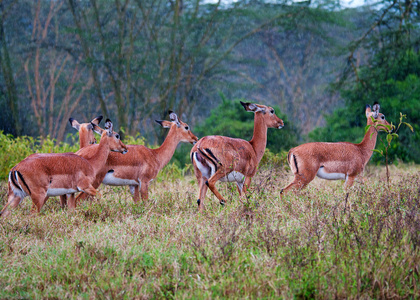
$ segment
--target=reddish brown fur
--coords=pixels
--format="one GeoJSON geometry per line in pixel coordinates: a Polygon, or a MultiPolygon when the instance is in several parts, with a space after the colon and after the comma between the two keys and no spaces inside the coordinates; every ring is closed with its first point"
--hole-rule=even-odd
{"type": "MultiPolygon", "coordinates": [[[[102,169],[105,164],[111,150],[121,152],[126,151],[125,145],[112,134],[109,135],[108,131],[104,131],[99,145],[95,145],[95,150],[92,154],[91,158],[87,159],[72,153],[32,154],[12,168],[11,172],[19,171],[24,180],[20,185],[25,193],[31,197],[37,212],[39,212],[48,198],[47,194],[47,190],[56,188],[65,189],[82,190],[91,195],[95,195],[97,191],[92,185],[98,171],[102,169]]],[[[8,202],[1,212],[4,217],[8,212],[7,207],[15,208],[19,203],[23,199],[14,193],[11,186],[14,183],[9,180],[9,189],[8,202]]],[[[74,208],[76,205],[73,194],[69,200],[69,208],[74,208]]]]}
{"type": "Polygon", "coordinates": [[[203,208],[203,202],[208,187],[213,192],[220,201],[221,205],[225,203],[225,200],[215,187],[216,182],[233,171],[241,172],[245,177],[244,185],[242,190],[238,189],[241,196],[250,185],[251,179],[255,174],[259,163],[265,151],[267,139],[267,128],[280,128],[284,126],[283,121],[274,114],[272,108],[267,106],[248,103],[242,103],[246,110],[255,112],[254,121],[254,132],[253,137],[250,141],[222,136],[210,136],[204,137],[191,149],[191,157],[197,153],[201,160],[207,160],[209,165],[212,164],[211,157],[207,158],[202,154],[203,150],[209,149],[219,161],[217,164],[218,169],[210,178],[206,178],[201,172],[193,159],[194,171],[199,184],[199,189],[198,202],[200,212],[203,208]],[[254,107],[253,111],[248,107],[254,107]]]}
{"type": "MultiPolygon", "coordinates": [[[[365,135],[361,143],[355,144],[346,142],[332,143],[319,142],[303,144],[290,150],[288,157],[289,164],[295,176],[294,181],[282,190],[282,195],[292,189],[301,189],[314,179],[320,167],[324,167],[325,173],[337,173],[344,174],[347,178],[345,186],[347,189],[353,185],[355,179],[364,169],[372,154],[376,144],[378,130],[371,126],[365,135]]],[[[379,104],[376,111],[372,112],[369,106],[366,110],[367,125],[373,125],[372,117],[377,112],[376,118],[381,125],[390,125],[385,119],[382,119],[383,114],[379,113],[379,104]]]]}
{"type": "MultiPolygon", "coordinates": [[[[156,149],[151,149],[141,145],[127,145],[128,153],[123,156],[116,153],[111,153],[105,167],[99,172],[93,185],[96,189],[104,179],[109,170],[114,170],[113,175],[120,179],[139,181],[141,182],[140,195],[139,192],[139,185],[134,185],[134,202],[139,201],[141,195],[142,200],[148,200],[148,188],[151,180],[155,179],[159,172],[171,159],[179,142],[184,142],[195,143],[198,139],[190,130],[186,123],[179,121],[179,127],[176,122],[164,121],[160,121],[162,126],[170,129],[166,139],[160,147],[156,149]]],[[[89,150],[84,148],[75,153],[83,157],[90,157],[89,150]]],[[[87,196],[83,195],[79,195],[78,200],[87,196]]]]}

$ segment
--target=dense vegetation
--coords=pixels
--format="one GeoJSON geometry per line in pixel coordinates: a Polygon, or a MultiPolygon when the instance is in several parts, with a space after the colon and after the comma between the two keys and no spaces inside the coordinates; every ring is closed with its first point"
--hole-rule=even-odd
{"type": "MultiPolygon", "coordinates": [[[[341,183],[316,179],[303,191],[297,195],[290,194],[280,201],[279,191],[292,179],[286,170],[266,164],[254,179],[249,198],[244,204],[240,203],[235,186],[219,183],[220,190],[227,198],[227,204],[222,208],[210,191],[204,203],[207,207],[203,214],[197,214],[196,198],[198,187],[193,178],[172,172],[172,167],[165,169],[151,187],[151,199],[145,203],[134,204],[127,187],[102,188],[102,198],[84,202],[72,214],[60,208],[58,199],[51,198],[38,216],[30,215],[31,201],[26,199],[0,227],[0,298],[110,298],[114,299],[185,298],[349,298],[419,298],[420,284],[419,268],[420,258],[419,169],[414,167],[392,168],[391,187],[387,187],[383,168],[368,168],[364,181],[358,181],[347,199],[341,183]]],[[[0,198],[5,202],[6,186],[3,181],[0,187],[0,198]]]]}

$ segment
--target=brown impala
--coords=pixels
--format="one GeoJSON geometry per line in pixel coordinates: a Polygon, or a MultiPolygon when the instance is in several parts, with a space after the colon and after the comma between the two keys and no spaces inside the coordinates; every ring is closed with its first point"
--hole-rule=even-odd
{"type": "MultiPolygon", "coordinates": [[[[186,142],[194,144],[198,139],[191,131],[189,125],[179,120],[177,115],[170,111],[169,114],[171,121],[155,121],[165,128],[170,128],[168,135],[162,145],[156,149],[151,149],[141,145],[127,145],[128,154],[123,156],[111,153],[104,168],[98,174],[93,186],[97,188],[101,183],[114,186],[129,186],[131,192],[134,196],[135,203],[140,199],[139,190],[143,200],[148,200],[148,188],[150,183],[157,175],[160,170],[169,162],[173,155],[177,146],[181,142],[186,142]]],[[[90,157],[89,151],[86,147],[79,150],[76,154],[85,157],[90,157]]],[[[77,200],[87,197],[84,193],[77,197],[77,200]]],[[[95,130],[100,128],[95,125],[95,130]]]]}
{"type": "Polygon", "coordinates": [[[9,174],[8,189],[8,202],[1,212],[2,216],[6,216],[9,212],[8,207],[13,208],[20,204],[24,197],[30,196],[38,213],[46,201],[51,196],[58,196],[67,194],[71,194],[69,198],[69,208],[74,209],[76,204],[75,202],[74,193],[81,191],[93,195],[98,192],[92,185],[97,173],[103,168],[111,151],[126,153],[127,149],[116,134],[112,130],[113,126],[111,121],[107,120],[104,131],[100,142],[97,146],[89,159],[83,158],[73,153],[32,154],[12,168],[9,174]]]}
{"type": "MultiPolygon", "coordinates": [[[[365,135],[361,143],[355,144],[347,142],[328,143],[326,142],[318,142],[303,144],[290,150],[288,156],[288,162],[295,176],[293,182],[282,190],[281,195],[292,189],[298,190],[303,188],[317,176],[323,179],[332,180],[345,180],[345,188],[347,189],[352,186],[357,175],[363,171],[372,154],[376,144],[378,130],[373,126],[371,126],[365,135]]],[[[373,125],[373,119],[377,120],[377,124],[384,125],[390,125],[385,119],[383,114],[379,112],[380,104],[374,103],[372,112],[371,106],[367,104],[365,112],[367,119],[367,125],[373,125]]],[[[384,128],[387,130],[384,126],[378,126],[378,128],[384,128]]]]}
{"type": "Polygon", "coordinates": [[[251,183],[251,179],[255,174],[259,163],[265,151],[267,140],[267,128],[281,128],[285,125],[282,120],[276,116],[273,108],[259,104],[245,103],[241,101],[242,106],[249,112],[254,112],[254,131],[252,139],[248,141],[236,138],[232,138],[224,136],[208,136],[201,138],[192,149],[191,154],[191,158],[199,185],[199,193],[197,203],[201,212],[203,208],[203,202],[208,188],[212,191],[219,200],[220,204],[224,205],[225,200],[215,187],[216,181],[229,182],[236,182],[240,196],[244,194],[251,183]]]}

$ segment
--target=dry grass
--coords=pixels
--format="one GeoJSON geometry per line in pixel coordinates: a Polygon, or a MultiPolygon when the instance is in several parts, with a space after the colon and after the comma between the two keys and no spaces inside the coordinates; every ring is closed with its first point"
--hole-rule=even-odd
{"type": "MultiPolygon", "coordinates": [[[[152,183],[151,198],[148,203],[133,204],[127,188],[101,188],[102,198],[84,202],[72,214],[60,208],[58,199],[49,199],[40,215],[30,215],[31,203],[28,197],[6,220],[0,220],[0,298],[105,298],[109,299],[190,298],[411,298],[420,297],[419,270],[420,255],[419,168],[406,166],[392,171],[392,182],[390,190],[386,187],[383,168],[371,168],[365,174],[365,178],[356,183],[348,199],[342,189],[342,183],[318,180],[313,181],[308,188],[296,195],[291,194],[280,201],[279,192],[291,179],[286,173],[267,168],[254,179],[250,195],[245,203],[239,203],[235,186],[219,183],[220,192],[227,197],[227,204],[221,208],[216,198],[209,193],[205,201],[206,211],[198,215],[196,204],[197,186],[193,177],[152,183]]],[[[3,181],[0,192],[3,205],[6,201],[6,185],[3,181]]]]}

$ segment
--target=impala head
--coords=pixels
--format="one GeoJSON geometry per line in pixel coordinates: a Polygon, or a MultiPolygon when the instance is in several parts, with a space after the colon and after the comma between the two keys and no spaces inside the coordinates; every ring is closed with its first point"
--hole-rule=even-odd
{"type": "Polygon", "coordinates": [[[170,111],[169,112],[170,121],[162,120],[154,120],[158,123],[163,127],[165,128],[169,128],[172,130],[176,131],[176,132],[180,138],[180,141],[189,143],[194,144],[198,141],[198,139],[191,131],[189,125],[185,123],[178,119],[178,117],[174,112],[170,111]]]}
{"type": "MultiPolygon", "coordinates": [[[[372,125],[373,123],[372,118],[373,116],[373,119],[377,120],[377,123],[383,125],[390,125],[386,120],[384,115],[383,114],[379,112],[380,108],[379,102],[378,104],[376,101],[372,108],[371,107],[370,105],[366,105],[366,116],[368,121],[368,125],[372,125]]],[[[384,126],[378,126],[378,128],[388,131],[388,130],[389,129],[384,126]]]]}
{"type": "Polygon", "coordinates": [[[96,133],[101,134],[101,142],[103,138],[104,139],[107,139],[109,144],[110,150],[114,152],[119,152],[123,154],[127,153],[127,149],[126,145],[122,143],[120,139],[120,135],[117,133],[113,131],[113,125],[111,121],[112,120],[107,119],[105,123],[105,129],[100,128],[99,126],[93,123],[92,122],[93,129],[96,133]]]}
{"type": "Polygon", "coordinates": [[[80,148],[82,148],[86,146],[91,144],[95,144],[97,141],[94,134],[93,125],[91,124],[99,125],[99,124],[103,118],[103,116],[98,116],[88,123],[81,123],[81,124],[76,120],[72,118],[69,118],[70,125],[74,128],[79,132],[80,148]]]}
{"type": "Polygon", "coordinates": [[[276,128],[280,129],[284,127],[284,121],[277,116],[276,115],[274,109],[271,107],[263,105],[251,103],[245,103],[241,101],[240,100],[241,105],[245,108],[246,111],[253,112],[256,114],[261,114],[263,117],[265,123],[268,128],[276,128]]]}

